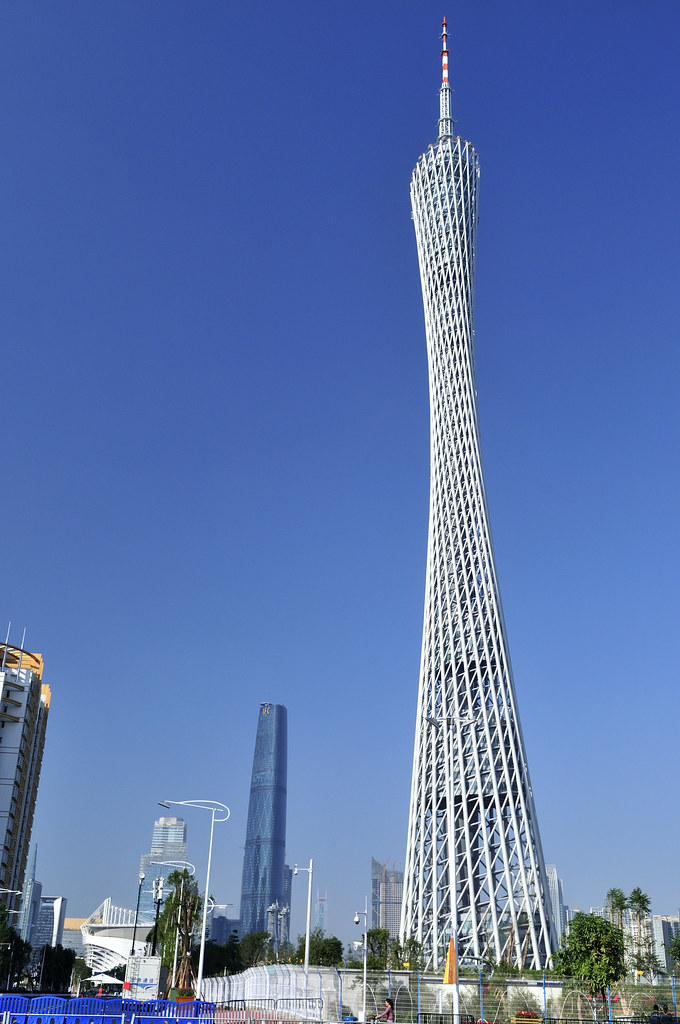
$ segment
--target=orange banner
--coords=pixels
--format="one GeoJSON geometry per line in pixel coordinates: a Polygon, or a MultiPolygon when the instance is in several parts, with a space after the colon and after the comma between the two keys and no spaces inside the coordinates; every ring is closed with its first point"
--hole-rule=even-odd
{"type": "Polygon", "coordinates": [[[457,965],[455,944],[453,935],[451,936],[448,949],[444,973],[443,984],[455,984],[457,981],[457,965]]]}

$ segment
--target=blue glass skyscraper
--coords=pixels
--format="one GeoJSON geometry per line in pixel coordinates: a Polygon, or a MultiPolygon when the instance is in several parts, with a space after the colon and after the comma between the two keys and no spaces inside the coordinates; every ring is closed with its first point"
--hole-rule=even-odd
{"type": "Polygon", "coordinates": [[[281,910],[288,902],[284,892],[284,874],[287,785],[287,710],[283,705],[264,703],[260,707],[252,773],[245,845],[241,895],[241,935],[268,929],[268,912],[276,903],[281,910]]]}
{"type": "Polygon", "coordinates": [[[179,869],[187,859],[187,828],[183,818],[171,816],[162,816],[154,822],[150,852],[141,856],[139,873],[146,877],[141,891],[138,912],[140,921],[147,920],[154,920],[156,908],[153,895],[153,883],[155,878],[162,877],[164,881],[164,890],[166,897],[168,893],[167,880],[170,874],[179,869]]]}

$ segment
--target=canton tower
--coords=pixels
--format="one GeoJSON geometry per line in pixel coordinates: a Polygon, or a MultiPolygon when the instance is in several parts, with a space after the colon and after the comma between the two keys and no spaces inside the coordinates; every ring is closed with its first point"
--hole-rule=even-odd
{"type": "Polygon", "coordinates": [[[554,945],[545,868],[515,694],[492,546],[479,439],[474,343],[474,265],[477,219],[478,157],[471,144],[454,135],[448,69],[447,30],[444,19],[438,141],[418,161],[411,180],[411,197],[423,296],[429,368],[431,484],[424,621],[401,928],[402,940],[418,939],[429,968],[441,968],[452,936],[458,959],[487,958],[537,969],[545,965],[554,945]]]}

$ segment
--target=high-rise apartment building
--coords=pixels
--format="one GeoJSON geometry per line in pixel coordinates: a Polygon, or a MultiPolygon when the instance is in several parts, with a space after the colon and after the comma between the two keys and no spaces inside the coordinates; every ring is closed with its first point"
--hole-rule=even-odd
{"type": "Polygon", "coordinates": [[[153,879],[163,877],[165,893],[167,896],[167,878],[175,870],[181,870],[179,865],[187,861],[187,831],[184,819],[173,816],[162,816],[154,822],[150,852],[141,856],[139,872],[145,876],[139,901],[139,918],[153,920],[155,916],[155,906],[153,896],[153,879]]]}
{"type": "Polygon", "coordinates": [[[279,913],[290,906],[286,901],[284,867],[286,827],[287,774],[287,710],[283,705],[264,703],[260,705],[253,763],[246,833],[241,894],[241,936],[262,930],[267,930],[272,919],[270,908],[277,904],[279,913]]]}
{"type": "Polygon", "coordinates": [[[387,929],[391,938],[396,938],[399,932],[404,876],[402,871],[397,871],[395,865],[389,867],[372,857],[371,868],[371,927],[387,929]]]}
{"type": "Polygon", "coordinates": [[[675,969],[675,963],[669,952],[669,947],[674,938],[680,933],[680,920],[678,916],[662,915],[652,915],[649,921],[649,928],[651,935],[652,950],[657,959],[663,973],[673,976],[675,969]]]}
{"type": "MultiPolygon", "coordinates": [[[[42,683],[43,657],[6,643],[0,645],[0,685],[2,694],[0,708],[0,835],[2,842],[0,857],[0,891],[22,890],[28,853],[42,760],[51,693],[49,686],[42,683]]],[[[14,908],[15,897],[8,894],[1,897],[10,908],[14,908]]]]}
{"type": "MultiPolygon", "coordinates": [[[[637,923],[633,911],[629,908],[624,909],[620,914],[617,910],[612,917],[612,909],[608,906],[589,907],[588,913],[616,924],[621,927],[625,935],[630,937],[632,943],[637,930],[637,923]]],[[[574,913],[585,912],[575,905],[572,909],[574,913]]]]}
{"type": "Polygon", "coordinates": [[[431,481],[425,605],[401,931],[402,937],[420,940],[429,967],[442,965],[452,933],[456,936],[459,959],[486,956],[534,968],[545,966],[554,944],[544,863],[519,717],[493,554],[481,457],[475,372],[473,291],[477,221],[478,157],[472,145],[454,134],[448,73],[447,29],[444,21],[438,141],[418,161],[411,180],[411,197],[423,296],[428,353],[431,421],[431,481]]]}
{"type": "MultiPolygon", "coordinates": [[[[638,935],[638,920],[634,909],[630,907],[612,912],[610,905],[589,907],[589,913],[614,923],[622,928],[631,959],[639,948],[643,953],[652,953],[657,959],[660,973],[672,975],[675,969],[675,964],[668,951],[669,944],[680,932],[680,917],[676,915],[646,915],[640,922],[640,934],[638,935]]],[[[572,911],[576,912],[578,908],[573,906],[572,911]]]]}

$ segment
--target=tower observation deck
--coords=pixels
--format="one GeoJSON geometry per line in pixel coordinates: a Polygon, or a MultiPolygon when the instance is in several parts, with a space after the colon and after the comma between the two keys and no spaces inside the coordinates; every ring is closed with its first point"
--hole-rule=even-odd
{"type": "Polygon", "coordinates": [[[428,356],[431,427],[431,484],[424,621],[401,927],[402,940],[418,939],[429,968],[440,968],[453,934],[459,960],[489,958],[537,969],[545,965],[554,945],[545,868],[518,712],[493,553],[479,439],[474,342],[474,263],[477,225],[478,157],[471,144],[454,135],[448,69],[447,27],[444,20],[438,142],[419,158],[411,180],[411,197],[423,296],[428,356]]]}

